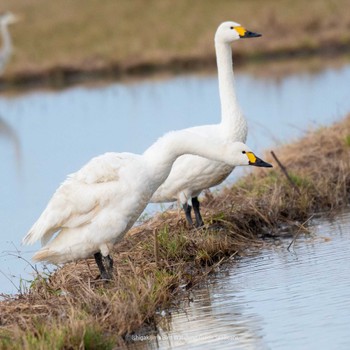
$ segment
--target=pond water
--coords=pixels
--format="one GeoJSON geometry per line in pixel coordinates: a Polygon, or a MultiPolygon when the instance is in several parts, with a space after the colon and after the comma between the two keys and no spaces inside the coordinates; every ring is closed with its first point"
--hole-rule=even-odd
{"type": "Polygon", "coordinates": [[[174,312],[169,316],[165,316],[159,327],[159,334],[152,336],[133,336],[138,341],[129,346],[129,350],[162,349],[308,349],[349,349],[350,343],[349,325],[350,321],[350,261],[348,257],[350,245],[350,211],[340,215],[334,220],[315,220],[310,227],[311,235],[298,238],[291,251],[286,250],[290,241],[278,241],[278,244],[270,245],[254,256],[240,259],[231,266],[211,277],[207,283],[192,291],[188,302],[184,302],[182,310],[174,312]]]}
{"type": "MultiPolygon", "coordinates": [[[[74,172],[94,156],[109,151],[127,151],[140,153],[157,138],[168,131],[197,125],[218,123],[220,114],[216,73],[209,74],[178,76],[160,80],[153,79],[128,83],[117,83],[101,86],[80,86],[58,91],[35,91],[18,95],[0,94],[0,160],[2,165],[0,175],[0,292],[14,292],[19,276],[26,276],[31,269],[18,255],[28,260],[39,245],[24,248],[20,246],[21,239],[39,216],[55,190],[68,174],[74,172]]],[[[277,154],[279,145],[299,136],[310,128],[333,123],[350,111],[350,64],[337,68],[325,68],[317,73],[304,71],[277,79],[255,76],[243,70],[236,72],[236,85],[240,104],[248,120],[249,126],[248,145],[260,156],[265,149],[273,147],[277,154]]],[[[232,173],[231,181],[242,173],[242,168],[232,173]]],[[[147,211],[151,212],[160,207],[148,206],[147,211]]]]}

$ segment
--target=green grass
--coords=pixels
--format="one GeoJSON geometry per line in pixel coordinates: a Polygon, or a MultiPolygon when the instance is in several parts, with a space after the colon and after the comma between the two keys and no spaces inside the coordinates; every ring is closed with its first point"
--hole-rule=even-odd
{"type": "Polygon", "coordinates": [[[186,246],[187,242],[186,236],[180,233],[174,234],[168,230],[170,229],[166,226],[158,232],[157,236],[159,247],[160,252],[161,250],[161,254],[166,260],[171,259],[178,258],[182,256],[186,246]]]}
{"type": "Polygon", "coordinates": [[[107,350],[111,350],[114,348],[114,344],[113,337],[109,338],[99,330],[97,332],[95,329],[91,328],[87,328],[85,331],[83,339],[83,343],[86,350],[92,350],[96,349],[107,350]]]}
{"type": "Polygon", "coordinates": [[[106,335],[97,324],[91,325],[85,325],[84,320],[78,321],[76,319],[74,326],[59,324],[55,325],[47,322],[40,321],[36,322],[35,331],[29,331],[23,334],[21,342],[13,342],[13,337],[17,336],[8,332],[7,333],[0,331],[0,348],[3,350],[24,350],[51,349],[55,350],[66,349],[79,349],[92,350],[96,349],[107,350],[112,350],[116,342],[113,336],[109,335],[108,338],[106,335]]]}
{"type": "Polygon", "coordinates": [[[346,145],[350,147],[350,135],[347,135],[345,139],[345,141],[346,145]]]}
{"type": "Polygon", "coordinates": [[[302,187],[306,187],[305,188],[311,185],[311,182],[306,178],[302,176],[295,173],[290,173],[289,175],[291,179],[296,186],[300,188],[302,187]]]}

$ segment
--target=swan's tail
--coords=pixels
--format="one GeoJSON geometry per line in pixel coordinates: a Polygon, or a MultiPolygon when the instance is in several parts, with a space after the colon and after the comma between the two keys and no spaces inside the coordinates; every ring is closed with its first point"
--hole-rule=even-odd
{"type": "Polygon", "coordinates": [[[56,228],[50,229],[52,230],[47,230],[47,225],[45,225],[39,220],[38,220],[29,231],[22,241],[22,244],[26,245],[30,245],[33,244],[40,239],[41,239],[41,241],[42,245],[45,245],[50,239],[57,229],[56,228]]]}
{"type": "Polygon", "coordinates": [[[50,240],[53,235],[58,229],[57,224],[58,224],[57,219],[54,215],[50,214],[50,211],[46,209],[39,218],[34,224],[26,235],[22,240],[22,244],[27,245],[31,245],[40,239],[43,246],[50,240]]]}
{"type": "Polygon", "coordinates": [[[36,252],[32,258],[32,260],[35,262],[39,262],[43,261],[55,264],[57,264],[61,262],[61,258],[62,258],[61,254],[49,248],[43,247],[45,248],[40,249],[37,253],[36,252]]]}
{"type": "Polygon", "coordinates": [[[55,264],[66,263],[72,261],[86,258],[91,256],[99,250],[99,244],[95,243],[84,234],[84,226],[81,230],[63,228],[56,237],[34,254],[32,260],[36,262],[43,261],[55,264]],[[82,237],[87,238],[82,241],[82,237]]]}

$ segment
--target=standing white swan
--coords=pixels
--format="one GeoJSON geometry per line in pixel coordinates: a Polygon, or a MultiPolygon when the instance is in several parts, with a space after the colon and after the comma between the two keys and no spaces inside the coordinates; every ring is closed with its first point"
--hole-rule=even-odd
{"type": "MultiPolygon", "coordinates": [[[[215,45],[218,71],[218,75],[221,107],[221,124],[199,126],[186,129],[203,136],[209,137],[217,142],[221,142],[236,141],[245,142],[247,137],[247,123],[239,107],[234,87],[234,79],[232,63],[232,56],[231,43],[241,38],[249,38],[262,36],[262,35],[245,30],[239,23],[229,21],[221,24],[218,28],[215,35],[215,45]]],[[[199,202],[197,197],[203,190],[219,184],[231,173],[234,168],[232,164],[230,165],[192,155],[184,155],[176,160],[169,176],[163,184],[158,189],[151,198],[151,202],[156,203],[170,202],[178,200],[181,204],[185,211],[187,220],[190,225],[193,225],[191,214],[191,203],[195,213],[197,227],[202,226],[203,222],[199,208],[199,202]]]]}
{"type": "Polygon", "coordinates": [[[109,255],[112,246],[119,241],[132,226],[147,205],[152,195],[158,187],[167,177],[176,158],[186,153],[199,155],[227,163],[231,166],[246,165],[252,165],[264,167],[272,166],[256,157],[248,147],[242,143],[235,143],[219,144],[208,140],[189,131],[182,130],[169,133],[158,140],[141,155],[129,153],[108,153],[94,158],[78,171],[68,176],[67,180],[58,188],[42,214],[23,239],[23,244],[31,244],[40,239],[43,246],[33,257],[33,261],[47,261],[53,263],[64,263],[70,261],[94,256],[101,274],[101,278],[107,279],[112,277],[113,261],[109,255]]]}
{"type": "Polygon", "coordinates": [[[8,28],[9,25],[14,23],[18,21],[19,19],[17,16],[10,12],[0,13],[0,27],[2,39],[2,46],[0,50],[0,75],[2,74],[4,70],[13,51],[11,38],[10,35],[8,28]]]}

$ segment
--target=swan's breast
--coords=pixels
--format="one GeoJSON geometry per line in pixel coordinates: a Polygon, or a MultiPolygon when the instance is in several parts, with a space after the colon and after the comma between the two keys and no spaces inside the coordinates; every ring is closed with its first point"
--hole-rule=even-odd
{"type": "Polygon", "coordinates": [[[187,196],[191,196],[191,194],[216,185],[222,182],[230,173],[235,168],[222,162],[218,162],[197,156],[185,155],[178,158],[174,164],[171,173],[167,179],[152,196],[151,202],[169,202],[177,200],[180,192],[185,192],[187,196]]]}

